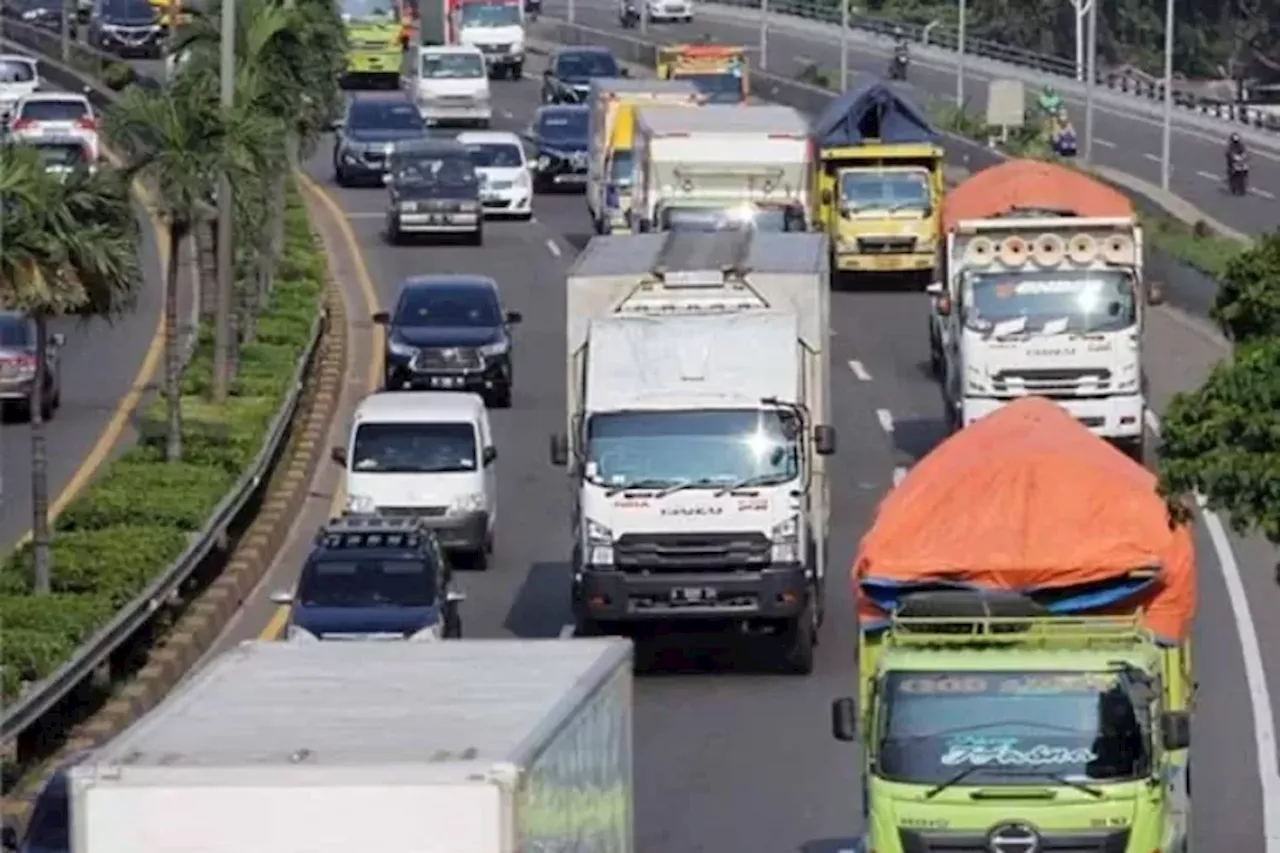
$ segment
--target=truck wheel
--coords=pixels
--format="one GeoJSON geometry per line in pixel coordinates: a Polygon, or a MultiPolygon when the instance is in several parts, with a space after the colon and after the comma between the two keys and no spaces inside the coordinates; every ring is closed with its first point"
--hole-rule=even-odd
{"type": "Polygon", "coordinates": [[[514,80],[519,80],[523,78],[523,62],[518,62],[510,66],[510,77],[514,80]]]}
{"type": "Polygon", "coordinates": [[[455,608],[451,608],[445,618],[443,634],[444,638],[449,639],[462,639],[462,624],[460,616],[455,608]]]}
{"type": "Polygon", "coordinates": [[[1119,448],[1134,461],[1140,464],[1144,464],[1145,437],[1141,435],[1133,439],[1130,439],[1120,443],[1119,448]]]}
{"type": "Polygon", "coordinates": [[[787,624],[779,636],[782,646],[782,668],[785,673],[799,675],[808,675],[813,672],[815,660],[815,649],[817,642],[817,630],[814,606],[811,601],[803,612],[792,621],[787,624]]]}

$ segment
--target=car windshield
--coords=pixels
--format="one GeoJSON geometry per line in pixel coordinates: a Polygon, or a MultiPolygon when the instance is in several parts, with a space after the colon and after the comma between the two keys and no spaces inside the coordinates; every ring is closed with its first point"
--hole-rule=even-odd
{"type": "Polygon", "coordinates": [[[354,130],[421,131],[425,133],[426,125],[415,105],[408,102],[384,101],[356,101],[351,106],[348,121],[348,128],[354,130]]]}
{"type": "Polygon", "coordinates": [[[24,83],[33,81],[36,77],[34,63],[18,60],[5,59],[0,61],[0,84],[24,83]]]}
{"type": "Polygon", "coordinates": [[[112,18],[135,20],[153,20],[157,18],[159,12],[146,0],[102,0],[101,11],[102,15],[112,18]]]}
{"type": "Polygon", "coordinates": [[[491,328],[501,325],[501,317],[496,296],[489,287],[457,287],[436,286],[414,289],[405,293],[394,319],[394,326],[413,327],[427,326],[491,328]]]}
{"type": "Polygon", "coordinates": [[[658,227],[660,231],[709,232],[750,230],[769,232],[804,231],[806,227],[802,209],[794,207],[763,206],[703,207],[674,205],[662,207],[658,213],[658,227]]]}
{"type": "Polygon", "coordinates": [[[711,73],[688,73],[678,75],[678,79],[690,82],[705,98],[707,102],[715,104],[731,104],[740,102],[744,99],[743,79],[739,71],[711,73]]]}
{"type": "Polygon", "coordinates": [[[966,328],[996,337],[1048,335],[1070,333],[1084,334],[1123,330],[1136,324],[1137,301],[1131,275],[1121,270],[981,273],[966,275],[963,297],[963,315],[966,328]]]}
{"type": "Polygon", "coordinates": [[[468,423],[365,423],[357,427],[351,458],[351,470],[360,474],[383,473],[434,473],[475,471],[478,467],[474,426],[468,423]]]}
{"type": "Polygon", "coordinates": [[[40,122],[70,122],[89,116],[89,108],[85,103],[77,100],[41,100],[23,101],[20,112],[20,118],[40,122]]]}
{"type": "Polygon", "coordinates": [[[397,559],[320,559],[310,564],[302,574],[297,595],[298,602],[305,607],[361,608],[380,607],[432,607],[436,600],[436,582],[435,569],[428,561],[416,557],[397,559]]]}
{"type": "Polygon", "coordinates": [[[436,156],[410,154],[394,156],[389,170],[396,183],[434,185],[462,189],[475,186],[477,180],[472,162],[469,156],[464,153],[436,156]]]}
{"type": "Polygon", "coordinates": [[[521,147],[513,143],[477,143],[467,145],[472,161],[477,168],[501,168],[505,169],[520,168],[524,165],[521,147]]]}
{"type": "Polygon", "coordinates": [[[394,3],[389,0],[340,0],[340,6],[341,14],[344,20],[363,19],[389,18],[393,16],[394,10],[394,3]]]}
{"type": "Polygon", "coordinates": [[[70,827],[68,785],[65,770],[59,770],[51,777],[49,782],[39,793],[27,830],[22,849],[32,851],[69,851],[69,835],[70,827]]]}
{"type": "Polygon", "coordinates": [[[483,58],[473,53],[424,53],[421,59],[421,76],[430,79],[471,79],[485,76],[485,68],[483,58]]]}
{"type": "Polygon", "coordinates": [[[31,345],[30,324],[24,319],[12,314],[0,315],[0,347],[17,348],[23,348],[31,345]]]}
{"type": "Polygon", "coordinates": [[[557,78],[567,79],[611,78],[619,76],[619,68],[614,57],[608,53],[594,51],[590,52],[570,53],[560,54],[556,59],[554,73],[557,78]]]}
{"type": "Polygon", "coordinates": [[[588,115],[586,109],[572,110],[545,110],[538,119],[537,134],[540,138],[550,141],[585,143],[588,137],[588,115]]]}
{"type": "Polygon", "coordinates": [[[1130,699],[1116,673],[1006,672],[909,672],[887,674],[881,692],[878,768],[889,781],[936,785],[971,769],[964,781],[985,785],[1028,784],[1028,776],[1061,777],[1082,782],[1130,780],[1144,776],[1148,768],[1149,713],[1130,699]]]}
{"type": "Polygon", "coordinates": [[[491,28],[520,25],[521,20],[521,6],[515,3],[492,2],[486,3],[466,2],[459,7],[461,25],[465,27],[491,28]]]}
{"type": "Polygon", "coordinates": [[[627,150],[615,150],[610,165],[609,182],[618,187],[625,189],[634,185],[634,160],[632,152],[627,150]]]}
{"type": "Polygon", "coordinates": [[[791,481],[799,475],[799,461],[796,435],[800,423],[788,411],[762,410],[643,411],[593,414],[588,422],[586,475],[594,484],[620,489],[639,482],[653,488],[680,486],[722,487],[749,481],[760,486],[791,481]]]}
{"type": "Polygon", "coordinates": [[[840,173],[840,202],[842,211],[848,214],[889,211],[894,212],[905,210],[923,212],[930,210],[929,173],[924,169],[909,171],[877,171],[851,170],[840,173]]]}
{"type": "Polygon", "coordinates": [[[45,167],[66,167],[86,165],[89,159],[84,147],[75,143],[42,143],[34,147],[41,162],[45,167]]]}

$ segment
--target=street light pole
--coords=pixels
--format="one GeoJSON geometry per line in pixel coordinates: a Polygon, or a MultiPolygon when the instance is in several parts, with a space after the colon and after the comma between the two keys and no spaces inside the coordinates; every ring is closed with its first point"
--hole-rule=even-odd
{"type": "Polygon", "coordinates": [[[61,7],[60,34],[60,53],[61,61],[65,64],[69,64],[70,60],[71,40],[71,25],[75,9],[75,0],[62,0],[61,7]]]}
{"type": "Polygon", "coordinates": [[[1096,3],[1091,2],[1089,7],[1088,22],[1088,58],[1085,85],[1086,100],[1085,110],[1084,161],[1087,165],[1092,162],[1092,156],[1094,137],[1094,92],[1096,81],[1097,38],[1097,10],[1096,3]]]}
{"type": "MultiPolygon", "coordinates": [[[[224,170],[219,176],[217,204],[217,302],[215,318],[214,360],[213,371],[213,396],[216,401],[225,400],[229,392],[231,353],[231,317],[234,290],[233,211],[232,187],[229,173],[224,170]]],[[[220,103],[225,115],[234,105],[235,77],[236,0],[222,0],[220,44],[220,103]]]]}
{"type": "Polygon", "coordinates": [[[841,0],[840,41],[840,84],[837,91],[843,92],[848,85],[849,22],[849,5],[852,0],[841,0]]]}
{"type": "Polygon", "coordinates": [[[1174,0],[1166,0],[1164,75],[1164,91],[1161,162],[1161,188],[1169,192],[1171,181],[1171,134],[1173,98],[1172,92],[1173,76],[1173,68],[1175,7],[1174,0]]]}
{"type": "Polygon", "coordinates": [[[1095,0],[1070,0],[1075,12],[1075,76],[1078,82],[1083,80],[1085,68],[1085,49],[1086,45],[1085,26],[1086,16],[1090,14],[1095,0]]]}
{"type": "Polygon", "coordinates": [[[759,33],[759,66],[762,71],[767,69],[768,35],[768,0],[760,0],[759,33]]]}
{"type": "Polygon", "coordinates": [[[963,111],[965,103],[965,80],[966,70],[965,63],[967,16],[967,0],[959,0],[959,6],[957,36],[957,68],[956,91],[956,106],[958,111],[963,111]]]}

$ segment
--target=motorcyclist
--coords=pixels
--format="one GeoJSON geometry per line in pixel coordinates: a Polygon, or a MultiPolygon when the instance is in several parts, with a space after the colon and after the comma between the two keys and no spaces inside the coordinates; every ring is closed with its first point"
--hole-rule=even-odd
{"type": "Polygon", "coordinates": [[[1226,169],[1228,185],[1231,192],[1236,195],[1244,195],[1247,191],[1248,169],[1248,153],[1239,133],[1230,133],[1226,151],[1226,169]]]}
{"type": "Polygon", "coordinates": [[[1061,96],[1052,85],[1046,85],[1042,90],[1038,100],[1038,105],[1042,112],[1047,116],[1056,116],[1063,108],[1063,102],[1061,96]]]}
{"type": "Polygon", "coordinates": [[[1231,170],[1237,161],[1241,161],[1247,158],[1247,151],[1239,133],[1234,132],[1230,134],[1226,149],[1226,158],[1228,170],[1231,170]]]}
{"type": "Polygon", "coordinates": [[[909,45],[903,29],[899,26],[895,26],[893,31],[894,43],[893,53],[891,61],[890,76],[899,79],[905,79],[905,74],[909,59],[909,45]]]}

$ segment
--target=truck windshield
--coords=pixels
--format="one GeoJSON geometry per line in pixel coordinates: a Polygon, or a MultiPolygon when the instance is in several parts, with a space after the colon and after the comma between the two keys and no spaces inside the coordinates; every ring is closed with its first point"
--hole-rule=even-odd
{"type": "Polygon", "coordinates": [[[462,27],[493,28],[519,25],[521,21],[521,7],[515,3],[481,3],[467,2],[459,6],[460,22],[462,27]]]}
{"type": "Polygon", "coordinates": [[[477,470],[476,436],[473,426],[467,423],[364,423],[357,428],[351,455],[351,471],[362,474],[383,473],[424,473],[473,472],[477,470]]]}
{"type": "Polygon", "coordinates": [[[744,98],[743,85],[743,77],[738,70],[712,73],[677,73],[677,79],[691,82],[710,104],[732,104],[741,102],[744,98]]]}
{"type": "Polygon", "coordinates": [[[344,21],[392,18],[395,6],[392,0],[341,0],[340,4],[341,14],[344,21]]]}
{"type": "Polygon", "coordinates": [[[609,183],[620,188],[630,188],[634,182],[634,162],[632,152],[628,150],[614,150],[610,166],[609,183]]]}
{"type": "Polygon", "coordinates": [[[971,330],[995,336],[1106,332],[1127,329],[1136,323],[1137,302],[1132,277],[1128,272],[1111,270],[1090,271],[1027,271],[967,274],[963,298],[965,326],[971,330]]]}
{"type": "Polygon", "coordinates": [[[799,455],[796,438],[801,425],[790,412],[774,410],[704,410],[696,411],[654,411],[593,414],[587,425],[587,478],[598,485],[617,489],[640,483],[652,489],[683,485],[713,488],[745,482],[761,486],[790,482],[800,474],[799,455]]]}
{"type": "Polygon", "coordinates": [[[1131,780],[1147,774],[1149,712],[1134,705],[1114,672],[908,672],[888,674],[884,680],[879,718],[878,765],[882,776],[893,781],[937,786],[969,769],[963,784],[1028,784],[1028,778],[1038,777],[1041,784],[1056,777],[1078,782],[1131,780]]]}
{"type": "Polygon", "coordinates": [[[930,209],[929,173],[925,170],[884,171],[883,170],[846,170],[840,173],[840,201],[842,213],[851,214],[907,211],[927,213],[930,209]]]}
{"type": "Polygon", "coordinates": [[[806,230],[804,213],[801,208],[792,206],[755,206],[747,205],[727,207],[695,206],[675,206],[662,206],[657,215],[658,227],[660,231],[710,232],[744,230],[752,230],[764,232],[786,232],[806,230]]]}

